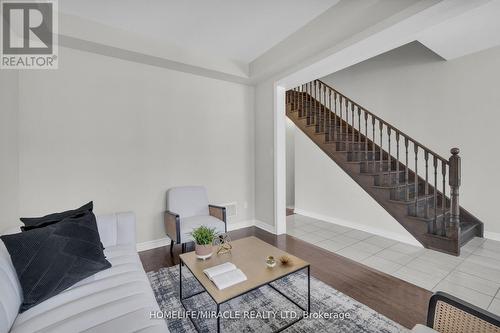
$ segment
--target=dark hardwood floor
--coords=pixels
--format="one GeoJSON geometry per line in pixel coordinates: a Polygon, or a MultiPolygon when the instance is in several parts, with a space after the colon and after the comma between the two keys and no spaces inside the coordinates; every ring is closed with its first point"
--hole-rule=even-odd
{"type": "MultiPolygon", "coordinates": [[[[251,236],[255,236],[265,241],[307,261],[311,263],[311,274],[315,277],[343,293],[351,297],[393,320],[408,328],[412,328],[417,323],[425,324],[428,303],[432,293],[424,289],[361,264],[288,235],[277,236],[255,227],[250,227],[230,232],[231,238],[236,239],[251,236]]],[[[170,267],[179,263],[180,246],[175,246],[173,258],[169,255],[169,247],[163,247],[150,250],[139,253],[145,271],[155,271],[163,267],[170,267]]]]}

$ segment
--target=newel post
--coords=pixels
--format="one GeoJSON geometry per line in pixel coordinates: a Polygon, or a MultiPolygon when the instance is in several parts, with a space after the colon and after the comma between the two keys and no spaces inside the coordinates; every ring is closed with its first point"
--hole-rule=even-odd
{"type": "Polygon", "coordinates": [[[460,150],[457,148],[452,148],[451,151],[452,156],[449,159],[449,174],[450,196],[450,218],[446,233],[448,238],[458,239],[458,235],[460,234],[460,217],[459,194],[459,188],[461,184],[461,159],[459,155],[460,150]]]}

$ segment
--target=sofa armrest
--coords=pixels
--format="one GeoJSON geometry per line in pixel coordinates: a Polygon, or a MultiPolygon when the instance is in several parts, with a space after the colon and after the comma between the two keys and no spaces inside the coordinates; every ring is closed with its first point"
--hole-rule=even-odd
{"type": "Polygon", "coordinates": [[[213,205],[209,205],[209,211],[210,215],[217,218],[221,220],[225,223],[227,222],[226,219],[226,207],[213,205]]]}
{"type": "Polygon", "coordinates": [[[430,297],[427,320],[427,326],[432,328],[439,332],[443,331],[450,332],[463,331],[463,327],[467,327],[466,331],[471,333],[484,332],[491,328],[500,328],[500,317],[474,305],[444,292],[439,291],[430,297]]]}
{"type": "Polygon", "coordinates": [[[136,220],[134,212],[123,212],[121,213],[117,213],[97,216],[97,224],[101,241],[105,247],[119,245],[129,245],[136,246],[136,220]]]}
{"type": "Polygon", "coordinates": [[[180,218],[179,214],[174,213],[167,210],[164,215],[164,221],[165,231],[167,235],[169,238],[177,243],[180,243],[180,218]]]}

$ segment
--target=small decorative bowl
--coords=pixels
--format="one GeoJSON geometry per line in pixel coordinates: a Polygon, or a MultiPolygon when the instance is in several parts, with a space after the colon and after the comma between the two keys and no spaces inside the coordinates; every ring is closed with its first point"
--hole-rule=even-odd
{"type": "Polygon", "coordinates": [[[291,264],[292,261],[291,258],[285,255],[284,255],[280,257],[279,260],[281,263],[281,264],[285,266],[291,264]]]}
{"type": "Polygon", "coordinates": [[[276,265],[276,261],[274,257],[272,256],[268,256],[266,260],[266,265],[270,268],[274,267],[276,265]]]}

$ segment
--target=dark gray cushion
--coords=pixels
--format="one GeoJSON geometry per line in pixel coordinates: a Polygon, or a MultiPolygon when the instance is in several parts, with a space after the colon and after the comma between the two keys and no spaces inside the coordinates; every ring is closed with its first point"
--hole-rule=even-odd
{"type": "Polygon", "coordinates": [[[20,228],[24,231],[47,226],[52,224],[57,223],[67,218],[73,218],[81,216],[88,212],[92,212],[93,208],[93,203],[92,201],[79,208],[73,210],[69,210],[64,212],[50,214],[42,217],[26,218],[21,218],[19,219],[26,225],[20,228]]]}
{"type": "Polygon", "coordinates": [[[92,212],[87,212],[81,216],[73,218],[68,218],[62,221],[64,223],[57,223],[16,234],[0,236],[10,255],[15,268],[23,291],[24,299],[19,312],[24,311],[72,286],[79,281],[111,266],[105,257],[102,249],[95,217],[92,212]]]}

